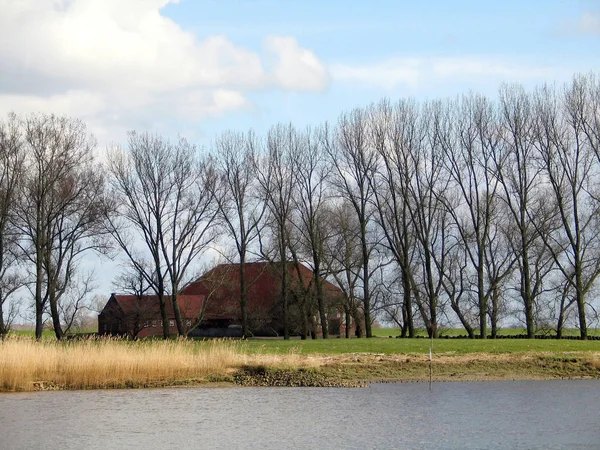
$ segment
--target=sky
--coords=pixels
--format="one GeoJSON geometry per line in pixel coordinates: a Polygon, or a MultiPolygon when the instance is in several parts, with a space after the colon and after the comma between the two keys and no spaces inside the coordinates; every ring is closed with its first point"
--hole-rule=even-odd
{"type": "MultiPolygon", "coordinates": [[[[507,0],[501,1],[461,0],[130,0],[0,0],[0,118],[12,111],[21,114],[33,112],[53,113],[82,119],[98,140],[99,149],[125,143],[127,130],[148,131],[170,137],[181,135],[202,147],[208,147],[215,136],[228,129],[243,131],[251,128],[262,134],[277,122],[292,123],[300,127],[335,121],[341,112],[388,97],[392,100],[409,97],[422,100],[452,97],[472,91],[495,96],[502,83],[521,83],[530,88],[546,83],[565,83],[576,73],[600,72],[600,0],[507,0]]],[[[114,263],[104,261],[98,289],[110,292],[110,278],[115,272],[114,263]]]]}

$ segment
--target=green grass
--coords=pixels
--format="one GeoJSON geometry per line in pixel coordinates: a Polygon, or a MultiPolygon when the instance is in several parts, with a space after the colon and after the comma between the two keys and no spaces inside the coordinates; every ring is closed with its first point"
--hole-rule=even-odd
{"type": "MultiPolygon", "coordinates": [[[[260,339],[244,341],[238,341],[242,351],[251,354],[287,354],[291,353],[329,355],[336,355],[348,353],[409,354],[428,354],[431,340],[427,339],[396,339],[387,337],[399,335],[399,330],[379,328],[373,330],[376,337],[369,339],[363,338],[341,339],[337,338],[310,340],[293,339],[286,341],[279,339],[260,339]]],[[[532,351],[541,352],[564,352],[579,351],[600,352],[600,341],[557,340],[499,339],[474,340],[466,339],[436,339],[433,343],[434,353],[443,353],[460,355],[472,353],[491,353],[496,354],[519,353],[532,351]]],[[[34,337],[34,333],[30,331],[13,331],[13,335],[34,337]]],[[[157,338],[138,341],[131,345],[150,345],[157,338]]],[[[44,331],[43,339],[54,339],[53,331],[44,331]]],[[[463,330],[446,330],[448,335],[464,334],[463,330]]],[[[514,334],[522,334],[522,330],[514,329],[504,329],[502,334],[509,330],[514,334]]],[[[200,340],[196,342],[199,350],[208,343],[200,340]]],[[[420,335],[425,335],[425,331],[421,330],[420,335]]],[[[597,334],[599,330],[595,329],[593,334],[597,334]]],[[[576,329],[569,334],[576,334],[576,329]]]]}
{"type": "MultiPolygon", "coordinates": [[[[372,331],[374,336],[384,337],[400,335],[400,328],[374,328],[372,331]]],[[[439,331],[441,336],[466,336],[467,334],[463,328],[447,328],[439,331]]],[[[526,334],[526,330],[523,328],[501,328],[497,334],[504,336],[521,335],[526,334]]],[[[565,329],[563,333],[564,336],[579,336],[579,329],[565,329]]],[[[600,328],[591,328],[587,330],[589,336],[596,336],[600,335],[600,328]]],[[[418,329],[416,332],[417,336],[427,336],[427,333],[425,329],[418,329]]],[[[544,334],[542,331],[535,334],[544,334]]],[[[555,334],[553,331],[548,334],[555,334]]],[[[488,334],[490,332],[488,328],[488,334]]]]}
{"type": "MultiPolygon", "coordinates": [[[[430,340],[426,339],[414,339],[363,338],[359,339],[344,339],[310,340],[303,341],[297,340],[251,340],[240,343],[247,353],[285,354],[292,352],[303,354],[327,354],[362,353],[401,354],[423,354],[429,352],[430,340]]],[[[600,351],[600,341],[552,340],[505,339],[501,340],[475,340],[461,339],[449,340],[442,339],[433,341],[433,349],[435,353],[467,354],[472,353],[519,353],[531,351],[545,352],[600,351]]]]}
{"type": "MultiPolygon", "coordinates": [[[[11,330],[9,334],[13,336],[24,337],[31,337],[31,338],[35,337],[35,331],[33,330],[11,330]]],[[[53,330],[43,330],[42,335],[42,339],[55,339],[55,334],[53,330]]]]}

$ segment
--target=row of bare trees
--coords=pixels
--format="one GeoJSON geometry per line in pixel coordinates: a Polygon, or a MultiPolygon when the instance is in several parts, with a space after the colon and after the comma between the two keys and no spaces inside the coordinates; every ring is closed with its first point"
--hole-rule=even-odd
{"type": "MultiPolygon", "coordinates": [[[[404,335],[414,336],[416,326],[425,326],[433,337],[444,324],[460,322],[470,337],[496,336],[502,323],[523,323],[530,338],[539,330],[554,329],[560,336],[568,322],[578,327],[582,338],[587,338],[588,323],[598,320],[593,295],[600,267],[598,170],[600,166],[599,135],[600,83],[594,74],[576,77],[566,87],[544,86],[527,93],[520,85],[503,86],[496,101],[473,93],[454,100],[425,102],[387,100],[342,114],[336,125],[298,130],[290,125],[273,127],[262,142],[253,134],[224,134],[217,139],[217,148],[228,148],[231,154],[245,154],[246,186],[253,186],[253,229],[260,246],[244,245],[260,255],[282,261],[300,261],[310,266],[315,274],[330,277],[346,293],[345,310],[360,324],[364,318],[366,336],[370,336],[373,318],[383,312],[400,326],[404,335]]],[[[327,336],[328,309],[317,281],[306,309],[308,316],[319,315],[323,336],[327,336]]],[[[286,274],[282,269],[282,295],[285,300],[286,274]]],[[[231,228],[231,237],[242,235],[231,228]]],[[[224,165],[218,151],[214,157],[224,165]]]]}
{"type": "Polygon", "coordinates": [[[207,152],[200,152],[184,139],[171,140],[148,133],[130,132],[127,147],[113,146],[100,163],[94,156],[95,143],[81,121],[50,115],[10,116],[0,124],[0,334],[5,335],[16,314],[17,297],[30,298],[39,339],[45,319],[50,317],[57,339],[67,334],[93,286],[90,276],[82,272],[82,256],[90,251],[124,259],[139,293],[153,292],[159,300],[164,336],[168,336],[167,302],[172,302],[179,334],[186,334],[176,294],[196,275],[197,264],[210,247],[227,260],[239,264],[239,304],[243,333],[249,335],[247,293],[253,281],[246,279],[245,263],[262,259],[280,264],[282,309],[285,337],[289,337],[292,297],[300,312],[301,336],[314,335],[317,322],[323,337],[327,337],[332,307],[343,309],[359,335],[371,336],[375,317],[396,322],[405,336],[414,336],[418,327],[425,327],[434,338],[443,326],[460,323],[470,337],[496,336],[503,323],[523,323],[530,338],[540,329],[554,329],[560,336],[567,325],[575,324],[586,339],[588,326],[597,320],[594,295],[600,268],[600,194],[597,181],[600,164],[600,80],[592,74],[578,77],[564,87],[544,86],[529,92],[517,85],[503,86],[496,100],[473,94],[445,101],[386,100],[342,114],[336,123],[301,129],[279,123],[261,137],[252,132],[227,132],[218,136],[207,152]],[[291,269],[300,272],[300,263],[310,267],[315,277],[300,292],[291,293],[291,269]],[[323,278],[336,283],[345,296],[332,306],[324,292],[323,278]]]}

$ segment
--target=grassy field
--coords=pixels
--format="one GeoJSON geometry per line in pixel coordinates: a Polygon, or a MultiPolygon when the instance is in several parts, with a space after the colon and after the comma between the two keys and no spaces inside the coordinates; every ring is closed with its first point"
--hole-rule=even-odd
{"type": "MultiPolygon", "coordinates": [[[[395,336],[393,337],[400,335],[400,328],[375,328],[372,330],[374,336],[384,337],[395,336]]],[[[447,328],[445,329],[439,330],[440,336],[466,336],[467,334],[465,330],[461,328],[447,328]]],[[[522,328],[503,328],[499,330],[498,334],[502,336],[524,335],[526,334],[526,330],[522,328]]],[[[579,336],[579,329],[565,329],[563,333],[566,336],[579,336]]],[[[590,328],[588,331],[588,335],[593,336],[600,336],[600,329],[590,328]]],[[[426,337],[427,333],[425,329],[418,329],[416,335],[426,337]]],[[[543,334],[542,331],[536,334],[543,334]]],[[[555,334],[554,332],[549,334],[555,334]]]]}
{"type": "MultiPolygon", "coordinates": [[[[428,354],[431,342],[429,339],[392,339],[386,338],[358,339],[301,340],[293,339],[287,341],[279,340],[251,340],[242,342],[244,350],[251,354],[257,353],[282,354],[296,353],[303,354],[337,355],[347,353],[405,354],[428,354]]],[[[438,339],[433,342],[433,353],[453,354],[462,355],[472,353],[488,353],[492,354],[519,353],[534,351],[543,352],[600,351],[600,341],[506,339],[500,340],[438,339]]]]}

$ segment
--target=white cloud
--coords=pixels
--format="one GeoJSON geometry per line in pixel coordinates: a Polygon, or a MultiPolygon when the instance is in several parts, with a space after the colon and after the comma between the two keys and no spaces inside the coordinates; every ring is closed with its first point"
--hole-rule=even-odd
{"type": "Polygon", "coordinates": [[[277,54],[278,61],[271,74],[265,69],[261,54],[234,44],[224,36],[213,36],[201,41],[161,14],[160,9],[175,0],[0,0],[0,114],[9,111],[43,111],[88,118],[107,134],[118,118],[122,121],[119,126],[134,127],[140,122],[136,116],[149,117],[144,123],[152,122],[152,114],[157,121],[174,119],[194,121],[247,107],[249,103],[245,96],[249,91],[279,87],[290,90],[321,90],[328,75],[326,70],[314,53],[299,46],[293,38],[270,37],[268,50],[277,54]]]}
{"type": "Polygon", "coordinates": [[[266,48],[276,56],[277,61],[274,67],[274,77],[277,83],[286,89],[298,91],[304,91],[323,90],[326,86],[328,82],[328,76],[326,67],[321,62],[312,51],[300,47],[296,39],[292,37],[274,36],[270,36],[265,41],[266,48]]]}
{"type": "Polygon", "coordinates": [[[589,12],[585,12],[582,16],[577,23],[576,28],[579,33],[584,34],[600,35],[600,14],[596,13],[589,12]]]}
{"type": "Polygon", "coordinates": [[[393,58],[388,60],[370,65],[356,65],[336,64],[331,66],[331,73],[333,78],[341,81],[355,83],[363,83],[368,85],[379,86],[388,89],[394,88],[399,85],[416,86],[419,80],[422,71],[423,61],[415,58],[393,58]]]}
{"type": "Polygon", "coordinates": [[[531,65],[499,59],[479,57],[440,57],[436,58],[393,58],[368,65],[351,65],[338,63],[331,66],[331,74],[333,79],[345,82],[357,83],[372,87],[380,88],[388,90],[403,86],[409,90],[423,89],[433,85],[449,81],[474,82],[487,82],[500,83],[506,81],[548,80],[558,73],[563,72],[561,68],[531,65]]]}
{"type": "Polygon", "coordinates": [[[434,75],[441,77],[462,77],[479,78],[496,77],[508,80],[523,79],[542,79],[551,76],[553,69],[545,67],[523,65],[515,62],[510,63],[505,61],[488,58],[466,58],[440,58],[432,60],[430,66],[434,75]]]}

